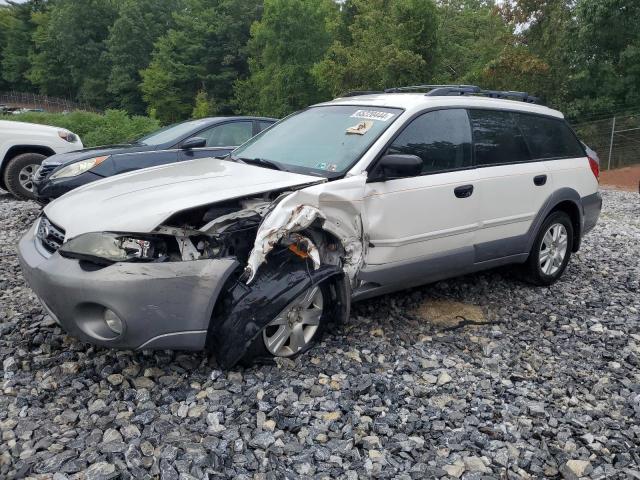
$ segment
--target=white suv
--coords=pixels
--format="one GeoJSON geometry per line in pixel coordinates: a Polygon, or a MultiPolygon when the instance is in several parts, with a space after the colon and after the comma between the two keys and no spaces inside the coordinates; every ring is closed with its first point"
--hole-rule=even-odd
{"type": "Polygon", "coordinates": [[[120,175],[77,189],[46,206],[42,216],[20,242],[20,257],[24,275],[47,309],[67,331],[84,340],[105,346],[142,349],[209,349],[224,368],[254,357],[293,356],[307,349],[329,323],[348,318],[350,301],[506,264],[522,264],[532,282],[547,286],[558,279],[586,233],[595,225],[601,207],[597,163],[590,158],[559,112],[530,103],[526,94],[481,91],[478,87],[445,87],[422,93],[389,93],[343,97],[293,114],[242,145],[225,159],[200,159],[120,175]]]}
{"type": "Polygon", "coordinates": [[[0,188],[6,189],[17,198],[26,199],[33,199],[33,176],[45,158],[56,153],[65,153],[83,148],[83,144],[77,135],[65,129],[43,125],[29,123],[0,120],[0,188]]]}

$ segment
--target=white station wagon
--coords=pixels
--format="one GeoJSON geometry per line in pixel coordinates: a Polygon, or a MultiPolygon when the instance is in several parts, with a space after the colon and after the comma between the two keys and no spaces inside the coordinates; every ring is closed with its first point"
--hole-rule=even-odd
{"type": "Polygon", "coordinates": [[[65,330],[85,341],[108,347],[143,349],[208,349],[225,369],[256,358],[295,355],[310,347],[329,323],[347,319],[351,301],[506,264],[520,264],[534,284],[549,285],[558,279],[586,233],[595,226],[601,208],[597,162],[590,158],[560,112],[536,104],[526,93],[485,91],[471,86],[422,87],[423,93],[401,89],[379,94],[353,94],[297,112],[248,141],[223,160],[201,159],[147,169],[106,179],[76,190],[51,203],[18,245],[25,277],[46,308],[65,330]]]}

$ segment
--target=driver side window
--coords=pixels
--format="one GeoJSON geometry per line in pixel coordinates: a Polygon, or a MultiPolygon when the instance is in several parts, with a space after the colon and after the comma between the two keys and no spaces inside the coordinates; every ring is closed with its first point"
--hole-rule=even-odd
{"type": "Polygon", "coordinates": [[[414,119],[400,134],[389,147],[387,154],[409,154],[419,156],[422,160],[422,174],[427,174],[459,169],[472,166],[471,146],[472,142],[470,125],[466,109],[444,109],[426,113],[414,119]]]}
{"type": "Polygon", "coordinates": [[[243,121],[223,124],[215,126],[198,133],[196,136],[207,139],[206,147],[234,147],[242,144],[253,136],[253,123],[250,121],[243,121]]]}

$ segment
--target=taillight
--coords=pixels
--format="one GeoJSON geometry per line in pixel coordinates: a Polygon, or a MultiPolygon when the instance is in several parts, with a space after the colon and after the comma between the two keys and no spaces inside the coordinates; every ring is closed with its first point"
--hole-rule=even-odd
{"type": "Polygon", "coordinates": [[[600,171],[598,162],[594,159],[590,157],[588,157],[589,164],[592,171],[597,180],[599,180],[599,177],[600,171]]]}

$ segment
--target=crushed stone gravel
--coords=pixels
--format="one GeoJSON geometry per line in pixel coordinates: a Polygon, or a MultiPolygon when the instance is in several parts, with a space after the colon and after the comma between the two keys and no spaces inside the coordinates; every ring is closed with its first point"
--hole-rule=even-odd
{"type": "Polygon", "coordinates": [[[349,322],[326,335],[320,345],[296,359],[222,372],[198,353],[112,351],[83,344],[65,334],[42,309],[22,277],[14,250],[20,235],[34,220],[40,209],[33,203],[16,201],[0,193],[0,478],[85,479],[136,478],[189,479],[212,478],[263,479],[298,478],[457,478],[466,479],[497,478],[640,478],[640,204],[638,194],[605,190],[603,212],[595,230],[589,234],[559,283],[549,288],[535,288],[523,283],[507,268],[453,279],[355,304],[349,322]],[[429,304],[449,305],[444,311],[455,318],[456,305],[478,312],[477,321],[451,329],[429,319],[429,304]]]}

